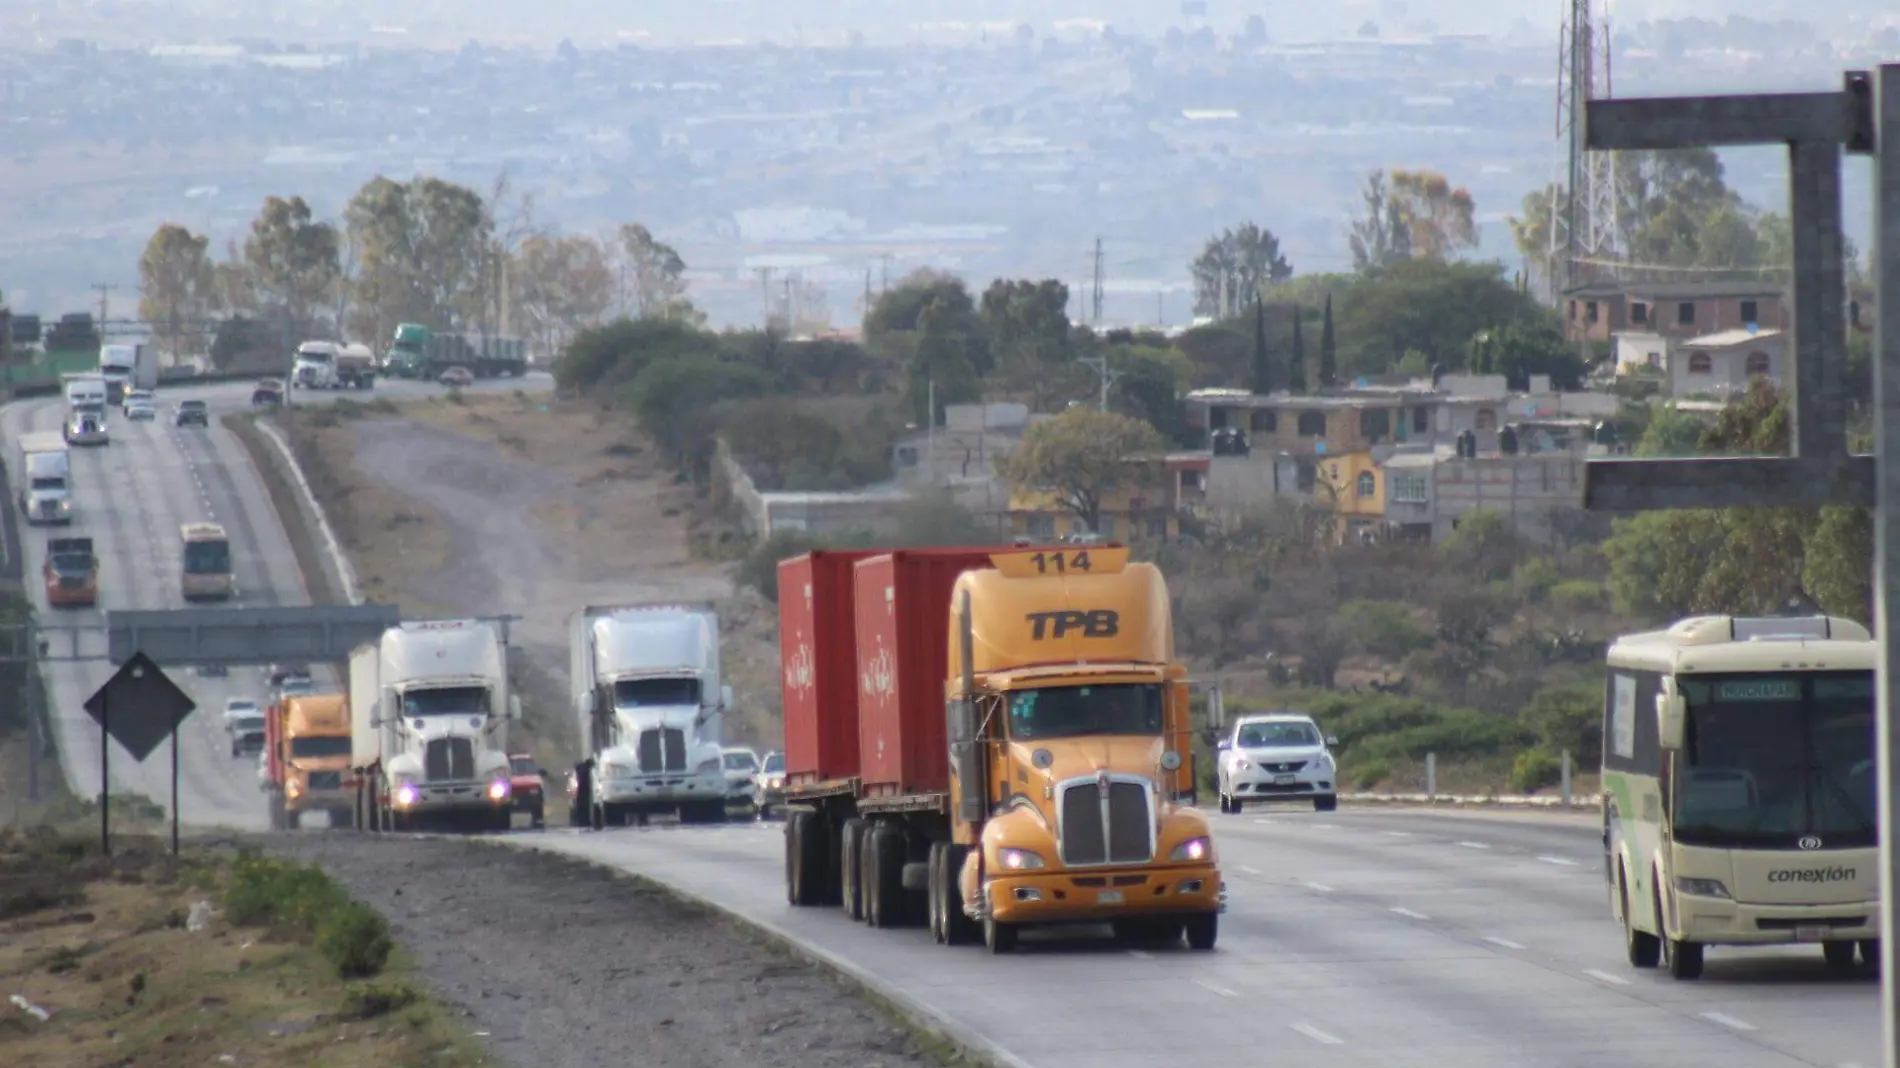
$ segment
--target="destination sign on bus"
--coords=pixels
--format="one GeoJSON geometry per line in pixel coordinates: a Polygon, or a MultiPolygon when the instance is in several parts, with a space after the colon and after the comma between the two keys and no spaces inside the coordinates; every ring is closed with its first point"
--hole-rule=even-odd
{"type": "Polygon", "coordinates": [[[1718,684],[1716,690],[1716,700],[1721,702],[1778,701],[1800,700],[1801,696],[1801,685],[1799,679],[1787,678],[1763,678],[1726,680],[1718,684]]]}
{"type": "Polygon", "coordinates": [[[1875,695],[1873,673],[1866,673],[1847,677],[1817,678],[1814,682],[1814,697],[1820,700],[1837,700],[1872,699],[1875,695]]]}

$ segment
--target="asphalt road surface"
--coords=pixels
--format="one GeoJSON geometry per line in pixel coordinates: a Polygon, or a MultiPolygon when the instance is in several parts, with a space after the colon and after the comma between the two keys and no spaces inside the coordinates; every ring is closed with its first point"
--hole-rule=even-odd
{"type": "MultiPolygon", "coordinates": [[[[182,525],[205,520],[223,525],[231,539],[237,591],[231,607],[301,606],[310,602],[286,536],[246,452],[217,417],[249,407],[250,383],[165,387],[157,392],[159,418],[150,422],[131,422],[115,411],[109,419],[110,445],[70,448],[74,487],[74,522],[67,528],[18,524],[24,577],[43,628],[84,628],[77,634],[53,629],[48,635],[50,657],[70,657],[75,640],[82,655],[103,655],[105,611],[181,609],[182,525]],[[48,608],[39,577],[49,537],[90,536],[100,567],[97,608],[48,608]],[[173,427],[175,405],[184,399],[203,399],[212,412],[209,428],[173,427]]],[[[254,756],[234,757],[222,721],[227,698],[265,699],[264,668],[231,666],[226,677],[203,677],[186,667],[166,671],[198,705],[179,733],[179,811],[181,823],[263,829],[268,820],[254,756]]],[[[100,727],[84,712],[84,702],[114,670],[102,659],[49,661],[44,665],[55,737],[70,788],[80,797],[95,797],[100,785],[100,727]]],[[[140,764],[115,742],[109,746],[111,791],[136,792],[169,807],[171,792],[171,751],[167,741],[140,764]]],[[[66,409],[62,397],[22,399],[0,410],[8,464],[20,433],[59,430],[66,409]]],[[[397,380],[379,382],[373,393],[294,390],[293,404],[326,404],[339,397],[407,399],[445,392],[438,385],[397,380]]],[[[551,378],[538,373],[525,378],[482,381],[469,391],[550,388],[551,378]]]]}
{"type": "Polygon", "coordinates": [[[821,947],[871,976],[875,983],[933,1008],[956,1025],[985,1033],[1011,1063],[1036,1068],[1113,1068],[1174,1062],[1485,1068],[1720,1065],[1731,1068],[1878,1065],[1878,984],[1832,977],[1817,949],[1711,950],[1705,978],[1689,983],[1629,967],[1608,908],[1597,822],[1593,817],[1438,815],[1347,809],[1325,815],[1288,809],[1217,818],[1217,841],[1231,898],[1216,951],[1204,954],[1178,949],[1128,950],[1100,936],[1029,945],[1013,957],[990,958],[981,947],[937,947],[923,930],[877,931],[849,922],[837,908],[794,909],[785,902],[781,824],[550,832],[510,840],[640,871],[821,947]]]}

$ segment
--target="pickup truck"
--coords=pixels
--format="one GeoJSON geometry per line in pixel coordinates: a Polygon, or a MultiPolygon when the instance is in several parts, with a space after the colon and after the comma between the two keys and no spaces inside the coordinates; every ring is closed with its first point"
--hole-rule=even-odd
{"type": "Polygon", "coordinates": [[[42,569],[47,602],[52,607],[91,606],[96,605],[98,562],[93,552],[93,540],[85,537],[49,538],[46,556],[42,569]]]}

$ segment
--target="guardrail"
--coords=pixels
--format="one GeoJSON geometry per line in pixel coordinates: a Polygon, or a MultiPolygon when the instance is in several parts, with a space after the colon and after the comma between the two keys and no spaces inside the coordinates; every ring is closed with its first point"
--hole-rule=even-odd
{"type": "MultiPolygon", "coordinates": [[[[158,390],[170,387],[184,387],[250,381],[268,377],[286,378],[288,373],[260,370],[224,371],[200,374],[182,375],[168,375],[161,373],[157,385],[158,390]]],[[[62,391],[63,381],[12,386],[10,390],[0,389],[4,395],[1,399],[21,399],[57,395],[62,391]]]]}

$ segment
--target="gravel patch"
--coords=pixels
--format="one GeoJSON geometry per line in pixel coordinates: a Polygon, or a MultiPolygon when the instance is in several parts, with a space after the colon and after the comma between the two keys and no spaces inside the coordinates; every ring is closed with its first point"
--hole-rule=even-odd
{"type": "Polygon", "coordinates": [[[273,851],[320,864],[353,895],[383,913],[432,990],[447,1004],[462,1009],[502,1061],[525,1068],[597,1068],[605,1063],[657,1068],[803,1068],[823,1064],[864,1068],[933,1068],[963,1062],[827,971],[786,952],[735,922],[644,883],[580,861],[470,841],[308,833],[259,837],[273,851]]]}

